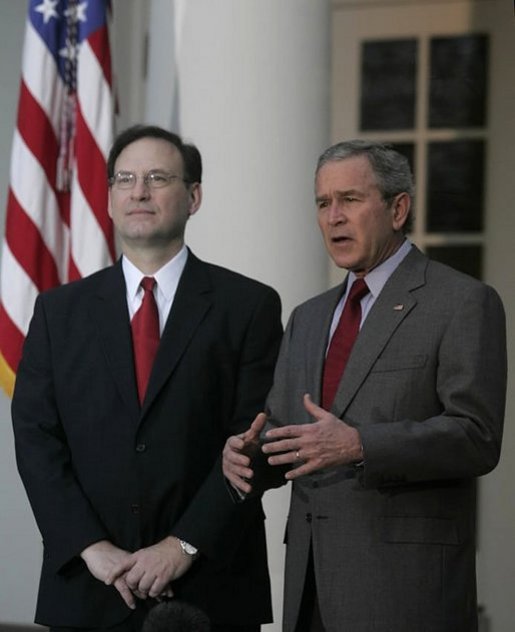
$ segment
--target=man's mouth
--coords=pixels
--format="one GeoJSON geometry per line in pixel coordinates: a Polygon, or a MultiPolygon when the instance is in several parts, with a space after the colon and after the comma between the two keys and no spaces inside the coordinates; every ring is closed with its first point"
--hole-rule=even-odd
{"type": "Polygon", "coordinates": [[[143,214],[144,215],[153,214],[153,211],[149,209],[145,208],[133,208],[135,209],[130,209],[127,214],[128,215],[130,216],[135,215],[139,215],[143,214]]]}
{"type": "Polygon", "coordinates": [[[351,240],[351,238],[350,237],[341,235],[342,236],[333,236],[331,239],[332,242],[335,243],[339,244],[347,242],[351,240]]]}

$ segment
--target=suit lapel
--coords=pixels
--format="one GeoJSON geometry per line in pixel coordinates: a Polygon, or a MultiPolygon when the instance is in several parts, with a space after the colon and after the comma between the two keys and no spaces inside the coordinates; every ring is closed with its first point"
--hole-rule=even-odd
{"type": "Polygon", "coordinates": [[[106,270],[101,282],[91,304],[91,313],[94,320],[105,355],[107,364],[121,396],[127,407],[135,416],[139,415],[139,407],[134,370],[131,333],[126,295],[126,288],[120,260],[116,265],[106,270]]]}
{"type": "Polygon", "coordinates": [[[149,382],[146,397],[143,405],[142,414],[148,408],[175,369],[200,324],[211,307],[212,302],[210,296],[212,289],[210,278],[207,272],[208,266],[189,252],[187,262],[179,283],[175,297],[161,339],[149,382]]]}
{"type": "Polygon", "coordinates": [[[332,412],[339,417],[342,416],[391,337],[402,322],[416,305],[416,300],[412,294],[412,290],[423,285],[425,281],[425,271],[428,259],[414,246],[410,252],[390,277],[371,309],[356,340],[343,377],[338,388],[332,408],[332,412]]]}

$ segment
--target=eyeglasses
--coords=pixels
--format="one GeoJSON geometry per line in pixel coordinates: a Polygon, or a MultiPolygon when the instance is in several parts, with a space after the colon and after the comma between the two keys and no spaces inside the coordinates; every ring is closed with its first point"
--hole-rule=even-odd
{"type": "MultiPolygon", "coordinates": [[[[173,180],[177,179],[187,183],[185,179],[180,176],[159,171],[150,171],[141,176],[144,184],[151,189],[155,189],[162,188],[170,184],[173,180]]],[[[138,179],[138,175],[133,172],[125,171],[119,171],[109,178],[109,184],[119,189],[126,190],[134,188],[138,179]]]]}

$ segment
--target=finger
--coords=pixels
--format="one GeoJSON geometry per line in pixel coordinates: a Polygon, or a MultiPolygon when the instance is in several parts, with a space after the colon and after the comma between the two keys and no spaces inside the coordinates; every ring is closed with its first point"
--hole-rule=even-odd
{"type": "Polygon", "coordinates": [[[242,436],[235,435],[228,438],[224,451],[228,451],[237,453],[244,447],[244,442],[242,436]]]}
{"type": "Polygon", "coordinates": [[[303,403],[306,410],[309,414],[317,420],[319,420],[327,411],[313,402],[309,393],[306,393],[303,398],[303,403]]]}
{"type": "Polygon", "coordinates": [[[226,477],[232,486],[236,489],[240,491],[245,494],[249,494],[252,492],[252,488],[251,484],[247,481],[243,479],[236,476],[226,476],[226,477]]]}
{"type": "MultiPolygon", "coordinates": [[[[301,425],[289,425],[287,426],[283,426],[271,429],[266,432],[266,437],[267,441],[275,440],[275,441],[283,439],[293,438],[297,438],[301,436],[304,431],[305,426],[301,425]]],[[[264,445],[271,445],[268,443],[264,445]]]]}
{"type": "Polygon", "coordinates": [[[257,438],[266,425],[267,419],[267,415],[263,412],[258,414],[255,418],[246,434],[250,432],[252,435],[252,437],[248,437],[253,439],[257,438]]]}
{"type": "Polygon", "coordinates": [[[159,586],[159,590],[153,594],[152,592],[155,586],[159,579],[152,574],[145,573],[139,582],[137,590],[146,596],[152,597],[160,594],[166,583],[160,580],[159,586]]]}
{"type": "Polygon", "coordinates": [[[249,479],[253,477],[253,470],[249,466],[249,460],[246,456],[244,462],[236,461],[236,458],[233,462],[224,455],[222,462],[222,466],[223,472],[225,477],[230,479],[234,476],[242,478],[249,479]]]}
{"type": "Polygon", "coordinates": [[[162,579],[158,577],[154,581],[151,587],[149,588],[148,593],[149,597],[154,598],[162,595],[168,583],[162,579]]]}
{"type": "Polygon", "coordinates": [[[306,462],[286,472],[285,477],[288,480],[293,480],[305,475],[309,474],[315,471],[318,468],[310,462],[306,462]]]}
{"type": "Polygon", "coordinates": [[[129,588],[123,579],[119,578],[114,582],[114,586],[119,593],[126,604],[130,609],[135,609],[136,605],[135,601],[134,596],[129,588]]]}
{"type": "Polygon", "coordinates": [[[268,463],[271,465],[275,465],[294,464],[298,463],[300,459],[297,450],[291,450],[268,457],[268,463]]]}
{"type": "Polygon", "coordinates": [[[168,598],[172,598],[174,595],[174,593],[170,585],[171,584],[168,584],[161,594],[160,597],[168,598]]]}
{"type": "Polygon", "coordinates": [[[144,575],[144,571],[140,568],[134,566],[125,576],[125,581],[131,590],[134,591],[138,590],[141,591],[140,583],[144,575]]]}
{"type": "Polygon", "coordinates": [[[126,560],[115,565],[108,571],[105,581],[105,584],[108,585],[114,584],[116,580],[129,571],[133,566],[135,562],[130,556],[126,560]]]}
{"type": "Polygon", "coordinates": [[[291,452],[295,452],[299,447],[299,437],[296,437],[292,439],[281,439],[265,443],[262,448],[263,452],[266,454],[273,454],[291,452]]]}
{"type": "MultiPolygon", "coordinates": [[[[226,462],[239,466],[247,467],[250,463],[250,459],[248,455],[244,454],[239,450],[235,451],[231,446],[226,445],[223,452],[223,456],[224,462],[226,462]]],[[[241,449],[245,448],[243,442],[241,442],[241,449]]]]}

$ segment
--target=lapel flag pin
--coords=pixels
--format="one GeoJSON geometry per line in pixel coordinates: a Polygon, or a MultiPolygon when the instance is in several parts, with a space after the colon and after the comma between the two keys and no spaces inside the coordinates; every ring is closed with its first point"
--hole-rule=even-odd
{"type": "Polygon", "coordinates": [[[404,307],[404,305],[402,304],[397,304],[392,308],[396,311],[402,311],[404,307]]]}

